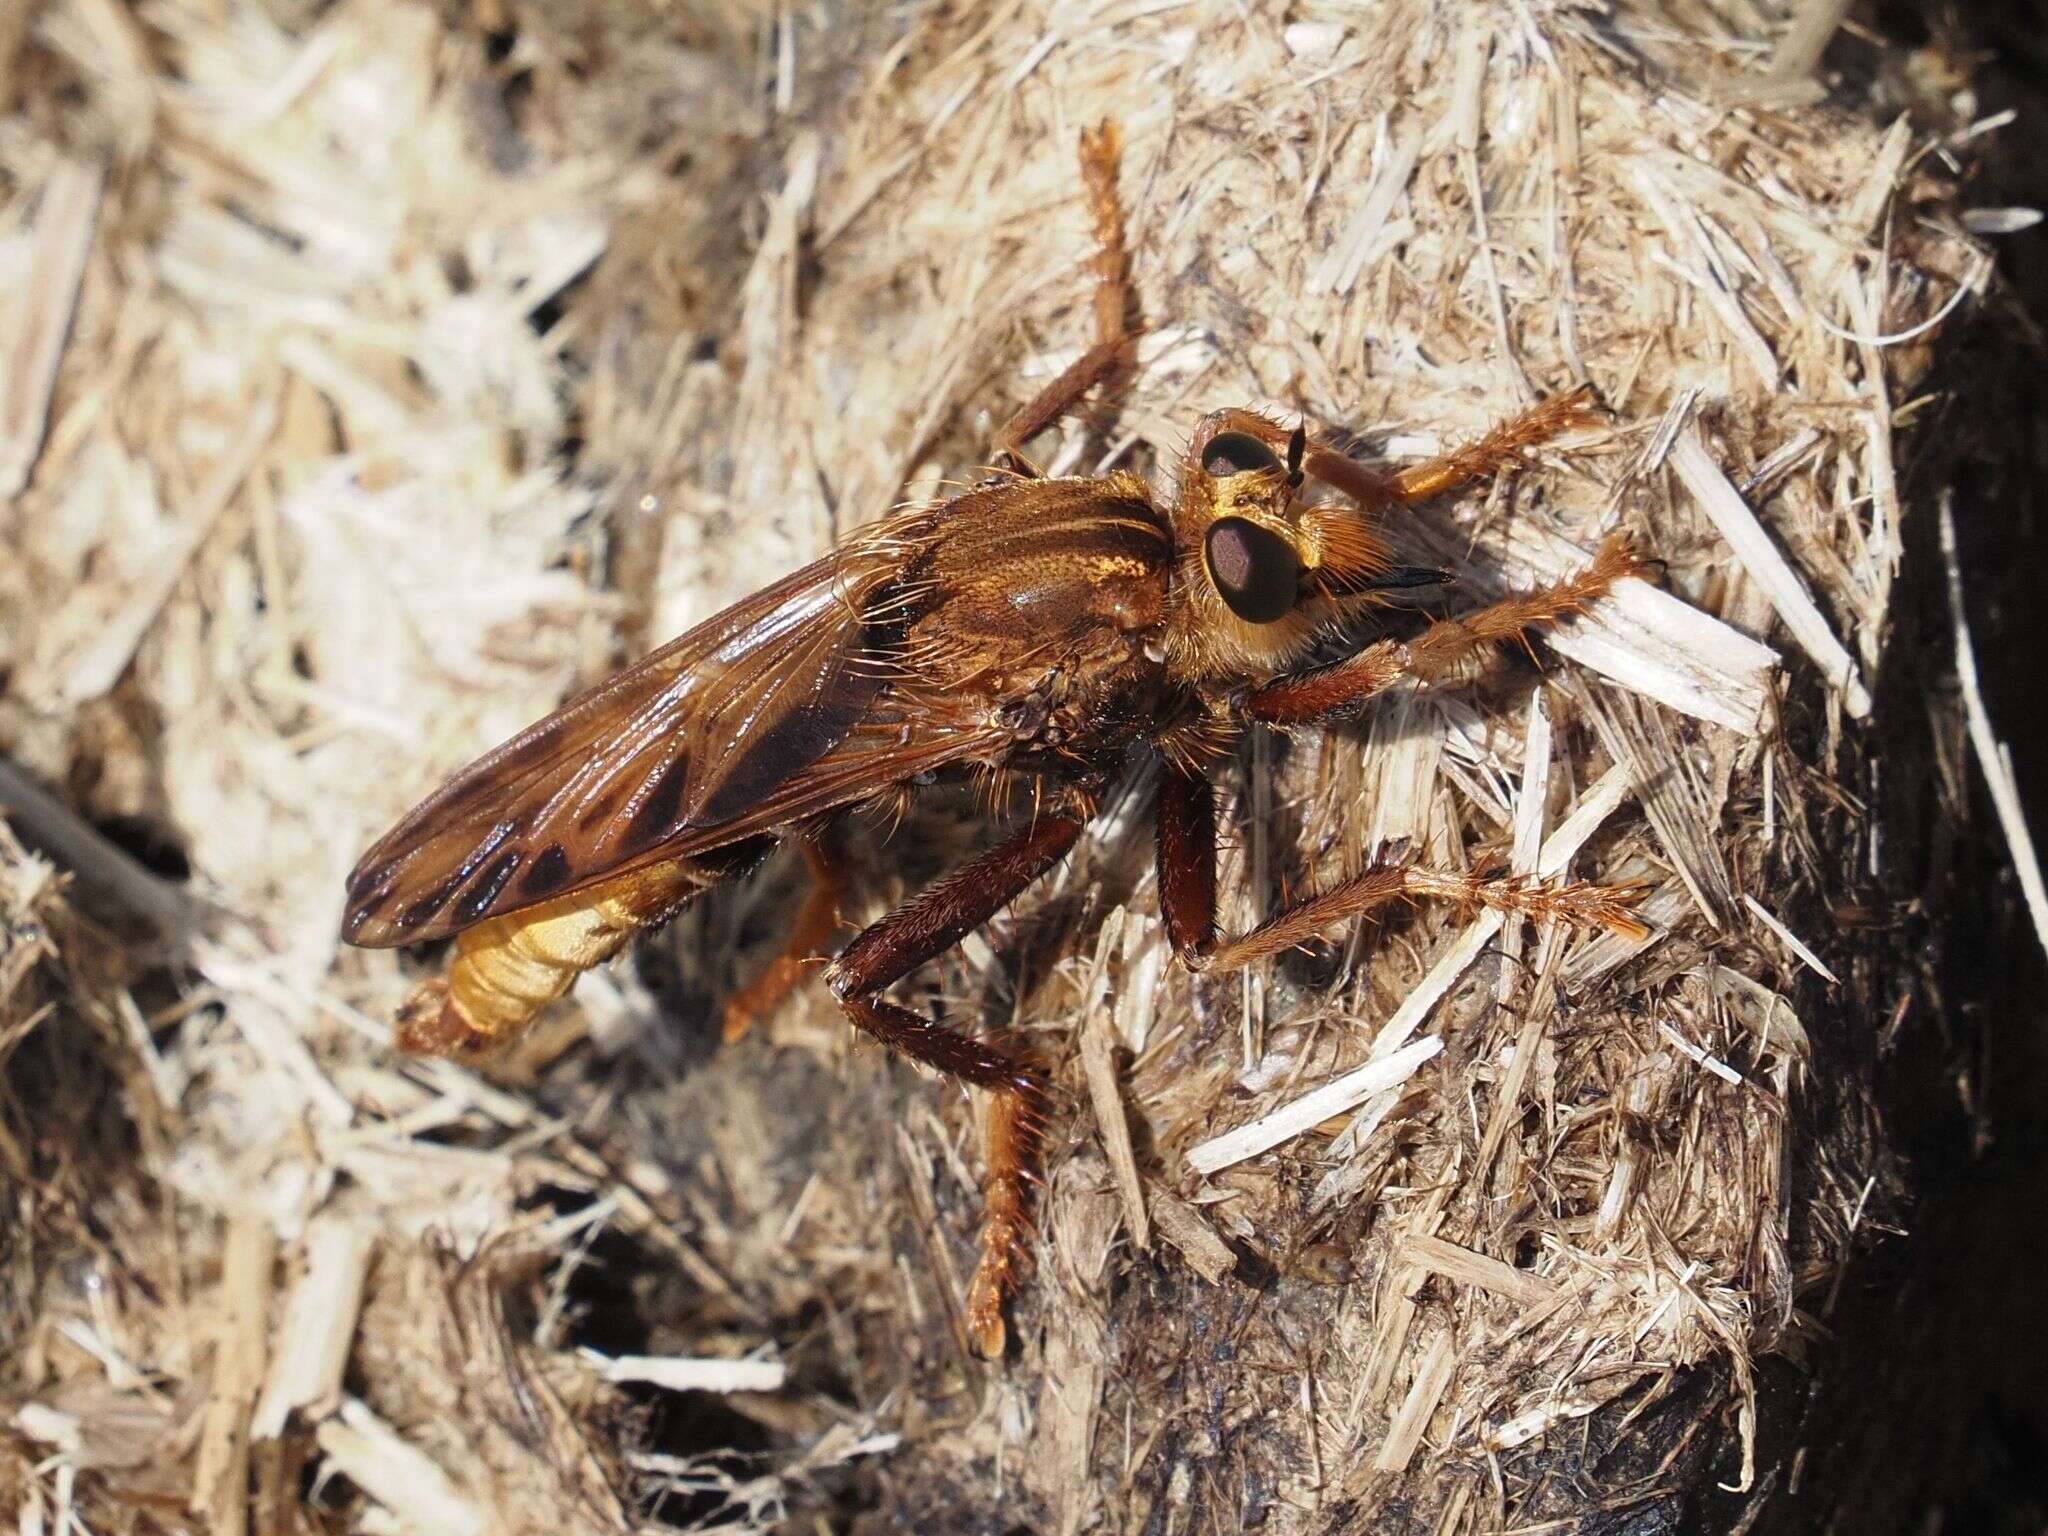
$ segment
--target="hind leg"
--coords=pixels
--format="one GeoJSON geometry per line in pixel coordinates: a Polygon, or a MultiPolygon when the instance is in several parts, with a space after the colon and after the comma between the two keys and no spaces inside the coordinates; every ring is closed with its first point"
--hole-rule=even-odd
{"type": "Polygon", "coordinates": [[[1091,388],[1121,384],[1128,375],[1135,314],[1124,218],[1116,186],[1122,145],[1116,124],[1106,121],[1095,129],[1082,132],[1079,165],[1099,251],[1091,264],[1095,274],[1095,344],[1025,405],[996,435],[994,447],[998,462],[1019,474],[1035,476],[1037,472],[1023,454],[1024,444],[1074,409],[1091,388]]]}
{"type": "Polygon", "coordinates": [[[811,888],[783,949],[753,979],[729,998],[724,1015],[723,1036],[728,1043],[742,1039],[755,1023],[772,1012],[800,982],[807,964],[820,955],[841,924],[840,907],[845,890],[844,872],[831,845],[829,830],[821,830],[814,836],[804,838],[800,844],[811,876],[811,888]]]}
{"type": "Polygon", "coordinates": [[[983,1253],[970,1286],[967,1308],[969,1342],[985,1358],[1000,1357],[1007,1341],[1002,1308],[1013,1283],[1016,1254],[1029,1228],[1029,1185],[1037,1175],[1046,1091],[1044,1080],[1032,1065],[878,997],[890,984],[949,949],[1051,869],[1072,847],[1086,823],[1084,810],[1078,807],[1038,817],[1029,828],[983,853],[860,934],[828,968],[827,980],[851,1022],[897,1051],[989,1092],[985,1126],[986,1181],[983,1253]]]}

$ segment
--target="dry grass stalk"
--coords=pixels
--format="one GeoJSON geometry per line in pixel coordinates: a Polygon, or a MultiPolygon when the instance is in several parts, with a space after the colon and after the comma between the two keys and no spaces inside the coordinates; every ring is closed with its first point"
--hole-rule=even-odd
{"type": "Polygon", "coordinates": [[[336,1471],[349,1478],[388,1511],[395,1529],[445,1533],[449,1536],[485,1536],[495,1526],[491,1513],[463,1494],[446,1473],[357,1400],[342,1401],[338,1413],[320,1424],[317,1443],[336,1471]]]}
{"type": "Polygon", "coordinates": [[[1114,1175],[1134,1244],[1141,1250],[1149,1247],[1149,1223],[1142,1184],[1115,1067],[1113,1021],[1109,1012],[1099,1009],[1092,1011],[1082,1029],[1081,1049],[1091,1108],[1114,1175]]]}
{"type": "MultiPolygon", "coordinates": [[[[1941,546],[1946,565],[1946,585],[1955,633],[1958,676],[1962,689],[1971,746],[1991,792],[1993,805],[2008,844],[2038,940],[2048,951],[2048,888],[2019,794],[2009,752],[1998,738],[1984,700],[1965,610],[1961,573],[1957,561],[1953,505],[1945,494],[1940,507],[1941,546]]],[[[1785,934],[1804,959],[1805,949],[1785,934]]]]}
{"type": "Polygon", "coordinates": [[[189,1508],[212,1521],[217,1530],[236,1536],[247,1529],[251,1426],[264,1373],[271,1328],[270,1301],[276,1250],[275,1234],[261,1217],[250,1213],[230,1225],[223,1252],[216,1366],[195,1466],[189,1508]]]}
{"type": "Polygon", "coordinates": [[[1848,653],[1834,635],[1797,575],[1779,552],[1694,430],[1681,434],[1670,455],[1672,467],[1766,595],[1790,631],[1843,694],[1847,712],[1858,719],[1869,712],[1870,698],[1848,653]]]}
{"type": "Polygon", "coordinates": [[[303,1244],[305,1269],[286,1304],[278,1348],[251,1420],[251,1433],[259,1438],[276,1439],[294,1410],[305,1410],[317,1420],[338,1404],[342,1375],[351,1352],[375,1234],[362,1222],[339,1215],[319,1217],[308,1229],[303,1244]]]}
{"type": "Polygon", "coordinates": [[[641,1356],[606,1357],[587,1351],[584,1357],[603,1379],[614,1382],[642,1382],[674,1391],[732,1392],[747,1391],[774,1392],[785,1386],[788,1370],[781,1362],[765,1360],[736,1360],[641,1356]]]}
{"type": "Polygon", "coordinates": [[[1495,1258],[1480,1254],[1433,1236],[1413,1236],[1405,1240],[1397,1251],[1403,1261],[1461,1284],[1470,1285],[1518,1300],[1531,1307],[1544,1306],[1555,1299],[1556,1287],[1495,1258]]]}

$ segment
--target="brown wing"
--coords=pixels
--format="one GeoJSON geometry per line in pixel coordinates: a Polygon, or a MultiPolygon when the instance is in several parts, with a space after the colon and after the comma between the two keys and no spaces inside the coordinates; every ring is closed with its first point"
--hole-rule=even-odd
{"type": "Polygon", "coordinates": [[[437,938],[646,863],[714,847],[858,798],[994,744],[992,732],[906,706],[893,696],[889,631],[869,614],[895,563],[860,549],[818,561],[710,619],[471,764],[411,812],[365,854],[350,878],[343,937],[362,946],[389,946],[437,938]]]}

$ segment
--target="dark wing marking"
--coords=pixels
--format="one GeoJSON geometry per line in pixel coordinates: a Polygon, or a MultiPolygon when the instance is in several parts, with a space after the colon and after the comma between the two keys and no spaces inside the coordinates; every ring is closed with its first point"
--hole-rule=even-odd
{"type": "Polygon", "coordinates": [[[471,764],[411,812],[366,853],[349,879],[343,936],[358,945],[379,946],[427,941],[656,860],[708,848],[848,802],[992,744],[990,734],[969,724],[877,704],[891,670],[889,631],[868,613],[897,564],[868,549],[822,559],[710,619],[471,764]]]}

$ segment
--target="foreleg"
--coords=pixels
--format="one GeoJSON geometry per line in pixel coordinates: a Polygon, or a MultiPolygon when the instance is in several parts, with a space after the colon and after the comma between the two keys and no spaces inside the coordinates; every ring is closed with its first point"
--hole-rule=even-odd
{"type": "Polygon", "coordinates": [[[1526,642],[1533,630],[1578,612],[1623,579],[1639,573],[1645,566],[1624,538],[1609,539],[1591,566],[1565,582],[1510,597],[1470,613],[1432,623],[1411,641],[1380,640],[1343,662],[1281,679],[1251,690],[1242,701],[1242,712],[1252,720],[1281,725],[1305,725],[1353,713],[1374,696],[1406,676],[1430,684],[1453,676],[1474,654],[1507,641],[1526,642]]]}
{"type": "MultiPolygon", "coordinates": [[[[1590,385],[1550,398],[1494,427],[1476,441],[1394,473],[1365,465],[1325,443],[1308,442],[1300,462],[1303,474],[1336,489],[1368,509],[1377,510],[1427,500],[1521,462],[1531,447],[1599,421],[1598,405],[1590,385]]],[[[1252,411],[1233,408],[1216,411],[1205,419],[1189,448],[1189,461],[1197,464],[1210,438],[1224,432],[1246,432],[1284,453],[1293,430],[1252,411]]]]}
{"type": "Polygon", "coordinates": [[[1600,418],[1596,396],[1590,385],[1542,401],[1524,412],[1497,424],[1478,440],[1398,472],[1391,481],[1395,500],[1404,504],[1427,500],[1475,480],[1493,475],[1523,459],[1530,448],[1576,429],[1595,424],[1600,418]]]}

